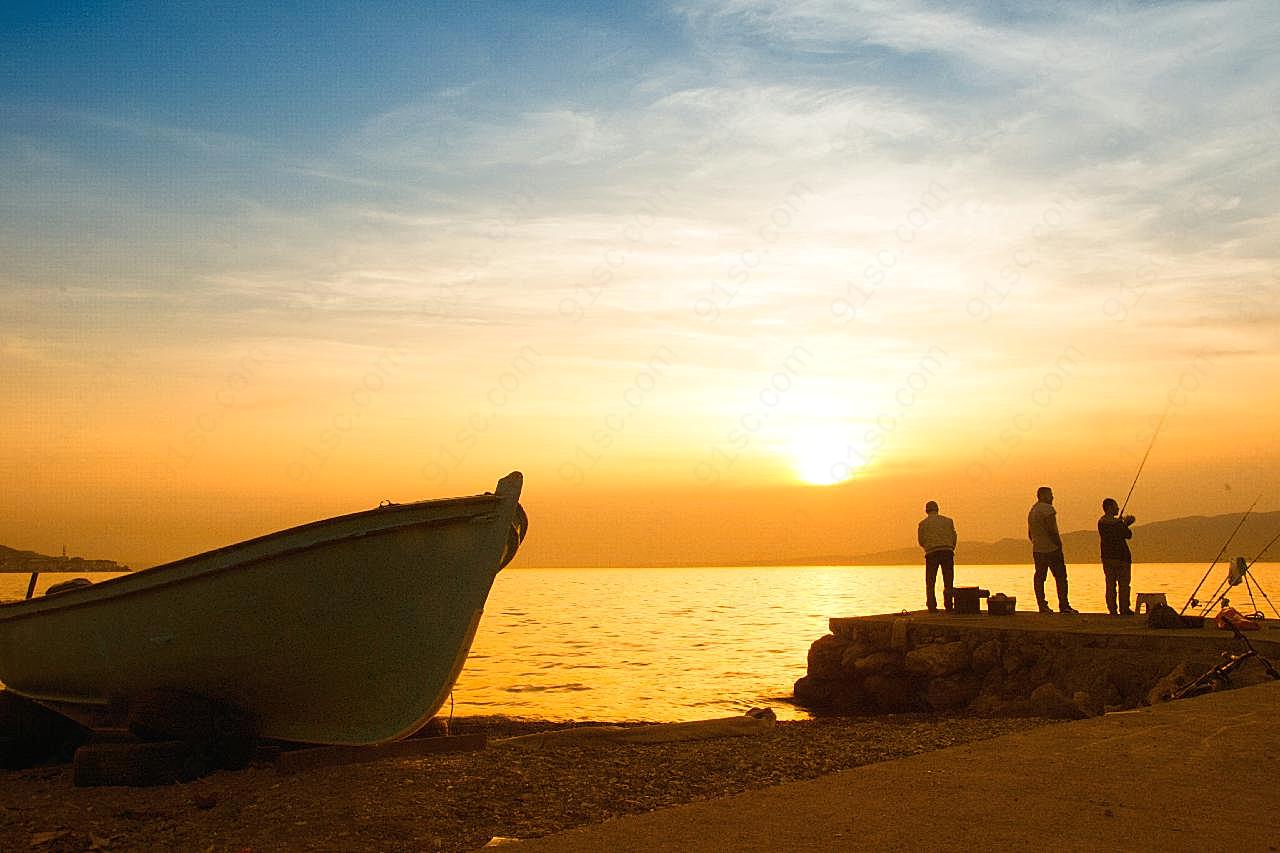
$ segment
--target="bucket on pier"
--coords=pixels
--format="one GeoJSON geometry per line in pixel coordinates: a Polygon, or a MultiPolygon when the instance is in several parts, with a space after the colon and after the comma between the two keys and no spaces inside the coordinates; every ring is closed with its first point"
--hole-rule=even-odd
{"type": "Polygon", "coordinates": [[[958,614],[977,614],[981,612],[980,599],[990,595],[989,590],[973,587],[955,587],[953,591],[954,610],[958,614]]]}
{"type": "Polygon", "coordinates": [[[1016,606],[1016,596],[1008,596],[1003,593],[997,593],[988,597],[988,613],[992,615],[1011,615],[1015,612],[1016,606]]]}

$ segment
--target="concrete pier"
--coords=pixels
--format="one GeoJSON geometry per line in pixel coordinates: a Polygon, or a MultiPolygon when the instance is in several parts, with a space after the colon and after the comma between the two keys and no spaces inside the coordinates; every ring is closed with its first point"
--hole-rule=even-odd
{"type": "MultiPolygon", "coordinates": [[[[1231,632],[1214,627],[1167,629],[1149,628],[1146,615],[1119,617],[1102,614],[1067,615],[1030,613],[961,615],[920,611],[830,620],[831,633],[817,640],[810,649],[807,674],[794,685],[797,702],[815,710],[836,713],[927,711],[968,711],[984,714],[1075,718],[1148,705],[1222,661],[1222,652],[1245,650],[1231,632]]],[[[1263,622],[1263,629],[1245,634],[1258,653],[1280,666],[1280,632],[1273,623],[1263,622]]],[[[1245,686],[1269,679],[1260,660],[1246,660],[1230,677],[1230,686],[1245,686]]]]}

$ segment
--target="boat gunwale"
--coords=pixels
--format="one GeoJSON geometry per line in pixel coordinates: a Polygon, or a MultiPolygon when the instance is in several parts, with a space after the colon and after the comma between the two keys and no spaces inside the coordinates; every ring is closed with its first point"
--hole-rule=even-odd
{"type": "MultiPolygon", "coordinates": [[[[523,476],[517,470],[500,479],[495,492],[401,504],[384,503],[378,507],[296,526],[63,593],[0,605],[0,630],[22,632],[19,619],[39,616],[77,618],[71,611],[99,608],[100,614],[123,599],[144,596],[183,595],[183,583],[201,582],[217,574],[213,584],[244,584],[256,577],[252,571],[236,576],[232,571],[268,564],[259,571],[271,577],[273,563],[307,565],[306,554],[345,546],[360,555],[367,548],[376,554],[407,535],[406,546],[413,545],[432,528],[450,528],[465,539],[479,537],[466,552],[476,553],[466,574],[485,585],[467,622],[462,642],[455,644],[453,660],[434,697],[425,705],[419,692],[402,698],[364,721],[364,728],[344,729],[326,715],[284,712],[255,700],[245,709],[257,714],[263,707],[273,713],[270,732],[264,716],[263,734],[306,743],[362,744],[392,741],[410,734],[439,710],[466,662],[492,581],[509,559],[502,559],[513,535],[519,548],[528,519],[519,502],[523,476]],[[477,565],[477,548],[494,559],[477,565]],[[408,716],[418,716],[416,721],[404,723],[408,716]]],[[[106,703],[85,696],[49,698],[51,704],[101,714],[117,706],[107,687],[106,703]]],[[[19,688],[14,693],[42,702],[34,693],[19,688]]],[[[223,608],[205,611],[217,619],[223,608]]],[[[75,718],[75,712],[59,708],[59,712],[75,718]]]]}
{"type": "Polygon", "coordinates": [[[417,526],[433,526],[481,519],[504,496],[489,494],[419,501],[403,504],[391,504],[311,522],[259,536],[155,566],[125,574],[51,596],[45,594],[34,598],[0,603],[0,622],[9,622],[69,610],[95,606],[124,597],[145,594],[187,582],[253,566],[263,562],[348,541],[417,526]],[[372,530],[358,530],[200,569],[194,573],[166,576],[177,570],[273,539],[283,538],[376,514],[391,522],[372,530]],[[461,510],[472,510],[431,518],[407,518],[398,523],[385,517],[401,511],[416,511],[452,505],[461,510]]]}

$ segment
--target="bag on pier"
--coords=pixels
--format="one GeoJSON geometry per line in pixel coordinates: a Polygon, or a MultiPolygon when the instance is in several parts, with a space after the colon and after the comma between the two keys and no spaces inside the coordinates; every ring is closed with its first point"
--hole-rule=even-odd
{"type": "Polygon", "coordinates": [[[1147,624],[1149,628],[1181,628],[1185,626],[1178,612],[1168,605],[1157,603],[1149,609],[1147,624]]]}

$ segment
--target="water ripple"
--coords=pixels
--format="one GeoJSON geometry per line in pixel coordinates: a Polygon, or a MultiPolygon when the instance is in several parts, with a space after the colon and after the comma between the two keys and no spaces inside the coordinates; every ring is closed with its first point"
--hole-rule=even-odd
{"type": "MultiPolygon", "coordinates": [[[[456,713],[507,713],[557,719],[693,719],[737,713],[750,706],[768,704],[784,719],[803,714],[785,702],[795,680],[805,673],[808,647],[827,632],[829,618],[922,608],[923,594],[920,568],[910,567],[792,567],[725,569],[660,569],[506,570],[498,576],[468,660],[455,689],[456,713]],[[541,683],[570,669],[589,678],[589,682],[541,683]]],[[[978,584],[1032,601],[1030,568],[1026,566],[957,566],[957,582],[978,584]]],[[[1185,598],[1203,573],[1203,566],[1178,564],[1135,564],[1133,587],[1180,592],[1170,598],[1185,598]]],[[[1100,566],[1070,566],[1074,603],[1089,611],[1102,608],[1102,574],[1100,566]]],[[[1260,579],[1280,578],[1280,564],[1270,563],[1253,568],[1260,579]]]]}

